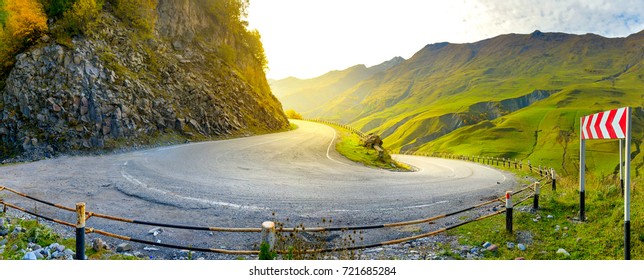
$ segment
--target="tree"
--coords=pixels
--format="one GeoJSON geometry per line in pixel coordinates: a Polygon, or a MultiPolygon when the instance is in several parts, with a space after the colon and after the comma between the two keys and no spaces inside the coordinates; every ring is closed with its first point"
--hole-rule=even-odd
{"type": "Polygon", "coordinates": [[[6,21],[6,28],[5,32],[16,41],[29,42],[39,37],[43,32],[47,31],[47,19],[42,6],[37,0],[23,0],[19,1],[8,1],[6,4],[6,10],[8,14],[6,21]]]}

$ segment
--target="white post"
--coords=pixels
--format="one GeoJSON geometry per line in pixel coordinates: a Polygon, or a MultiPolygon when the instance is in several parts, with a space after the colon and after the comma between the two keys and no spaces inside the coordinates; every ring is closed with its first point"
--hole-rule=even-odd
{"type": "Polygon", "coordinates": [[[262,223],[262,237],[261,242],[264,243],[268,244],[269,248],[269,251],[273,252],[274,250],[275,243],[276,239],[276,234],[275,223],[271,221],[266,221],[262,223]]]}
{"type": "Polygon", "coordinates": [[[625,136],[625,145],[624,149],[625,151],[624,155],[625,165],[624,176],[625,182],[624,186],[625,194],[624,207],[625,211],[624,216],[625,220],[624,225],[624,256],[626,260],[631,260],[630,247],[630,190],[630,157],[631,135],[631,130],[632,121],[631,108],[627,106],[626,111],[626,119],[627,117],[625,136]]]}
{"type": "Polygon", "coordinates": [[[580,214],[579,218],[581,222],[585,220],[585,145],[586,140],[582,138],[581,133],[580,134],[580,168],[579,172],[580,196],[580,214]]]}

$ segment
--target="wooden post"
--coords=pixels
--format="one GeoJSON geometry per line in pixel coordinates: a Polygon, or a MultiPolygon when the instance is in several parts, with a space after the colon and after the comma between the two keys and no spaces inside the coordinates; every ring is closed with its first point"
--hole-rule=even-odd
{"type": "Polygon", "coordinates": [[[269,245],[269,252],[273,252],[275,248],[274,249],[276,238],[276,234],[275,223],[271,221],[266,221],[262,223],[262,237],[261,244],[265,243],[269,245]]]}
{"type": "Polygon", "coordinates": [[[76,204],[77,221],[76,226],[76,260],[85,260],[85,224],[86,220],[85,209],[85,202],[81,202],[76,204]]]}

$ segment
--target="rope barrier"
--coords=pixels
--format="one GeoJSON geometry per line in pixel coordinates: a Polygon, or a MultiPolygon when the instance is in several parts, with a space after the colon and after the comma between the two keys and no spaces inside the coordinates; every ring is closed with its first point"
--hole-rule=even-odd
{"type": "MultiPolygon", "coordinates": [[[[392,245],[398,244],[422,238],[429,237],[446,231],[455,228],[459,227],[472,222],[482,220],[505,212],[505,209],[494,212],[495,213],[485,215],[472,220],[466,221],[423,234],[388,241],[377,243],[341,248],[329,248],[321,249],[305,250],[298,253],[323,253],[348,250],[359,250],[377,247],[392,245]]],[[[282,254],[287,254],[290,252],[284,251],[277,251],[277,253],[282,254]]]]}
{"type": "Polygon", "coordinates": [[[56,204],[39,199],[28,195],[10,188],[3,186],[0,189],[0,191],[5,190],[26,198],[45,204],[51,206],[61,209],[73,212],[77,211],[73,208],[71,208],[57,204],[56,204]]]}
{"type": "Polygon", "coordinates": [[[116,234],[92,228],[87,228],[85,233],[96,233],[105,236],[120,239],[126,241],[151,245],[170,248],[182,250],[186,250],[204,252],[219,253],[223,254],[242,255],[254,255],[259,254],[259,251],[245,250],[232,250],[209,248],[205,248],[193,247],[171,244],[159,243],[145,240],[137,239],[128,236],[116,234]]]}
{"type": "Polygon", "coordinates": [[[359,226],[337,227],[325,228],[321,227],[313,228],[290,228],[276,229],[276,231],[281,232],[321,232],[344,231],[363,230],[383,228],[388,228],[405,226],[426,223],[451,216],[455,215],[481,207],[495,202],[499,202],[501,199],[495,199],[490,201],[484,202],[473,206],[449,213],[435,216],[428,218],[416,220],[393,223],[376,225],[359,226]]]}
{"type": "Polygon", "coordinates": [[[2,200],[0,200],[0,204],[2,204],[14,209],[18,210],[45,220],[53,222],[70,227],[76,227],[76,225],[71,223],[60,220],[55,219],[39,214],[30,211],[23,208],[6,202],[2,200]]]}
{"type": "Polygon", "coordinates": [[[234,228],[212,227],[208,227],[185,225],[180,225],[163,223],[144,221],[129,219],[118,217],[102,214],[92,212],[88,212],[88,217],[96,217],[116,221],[137,224],[145,225],[158,226],[170,228],[174,228],[192,230],[207,231],[230,232],[261,232],[261,228],[234,228]]]}

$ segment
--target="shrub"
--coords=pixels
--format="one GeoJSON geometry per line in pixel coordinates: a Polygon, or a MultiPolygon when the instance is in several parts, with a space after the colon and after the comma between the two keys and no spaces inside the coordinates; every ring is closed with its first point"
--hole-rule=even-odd
{"type": "Polygon", "coordinates": [[[90,30],[98,15],[103,5],[103,0],[78,0],[72,5],[71,9],[64,12],[63,23],[65,30],[69,32],[71,35],[75,34],[84,33],[88,30],[90,30]]]}
{"type": "Polygon", "coordinates": [[[72,6],[76,0],[41,0],[41,1],[48,16],[54,18],[52,17],[57,17],[61,16],[67,11],[72,8],[72,6]]]}
{"type": "Polygon", "coordinates": [[[139,29],[145,32],[152,32],[156,22],[156,8],[159,0],[112,0],[115,13],[121,19],[128,22],[131,26],[139,29]]]}
{"type": "Polygon", "coordinates": [[[285,112],[285,113],[288,118],[292,119],[296,119],[300,120],[302,119],[302,115],[298,113],[295,110],[291,109],[290,109],[285,112]]]}

